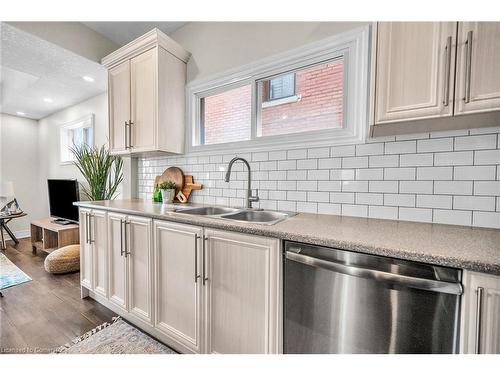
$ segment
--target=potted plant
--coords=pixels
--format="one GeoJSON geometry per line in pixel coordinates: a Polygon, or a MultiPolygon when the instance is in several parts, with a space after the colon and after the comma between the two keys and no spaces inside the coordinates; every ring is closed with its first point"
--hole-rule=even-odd
{"type": "Polygon", "coordinates": [[[162,199],[163,203],[173,203],[174,198],[175,196],[175,192],[176,186],[174,182],[169,180],[168,180],[159,184],[159,186],[158,186],[160,190],[162,195],[162,199]]]}
{"type": "Polygon", "coordinates": [[[123,180],[123,172],[122,174],[123,161],[120,157],[111,155],[104,145],[100,148],[83,145],[71,147],[71,150],[75,156],[74,164],[79,170],[87,182],[88,187],[82,186],[84,194],[91,200],[108,200],[113,199],[118,195],[116,191],[119,185],[123,180]]]}

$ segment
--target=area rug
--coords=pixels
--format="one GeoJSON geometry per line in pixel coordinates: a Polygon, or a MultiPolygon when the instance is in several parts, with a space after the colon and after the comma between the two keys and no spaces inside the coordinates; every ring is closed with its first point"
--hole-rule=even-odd
{"type": "Polygon", "coordinates": [[[7,258],[4,254],[0,252],[0,289],[4,289],[10,287],[27,282],[33,280],[31,278],[7,258]]]}
{"type": "Polygon", "coordinates": [[[112,323],[105,323],[75,339],[70,343],[55,350],[54,353],[75,354],[177,354],[176,352],[127,323],[119,317],[114,317],[112,323]]]}

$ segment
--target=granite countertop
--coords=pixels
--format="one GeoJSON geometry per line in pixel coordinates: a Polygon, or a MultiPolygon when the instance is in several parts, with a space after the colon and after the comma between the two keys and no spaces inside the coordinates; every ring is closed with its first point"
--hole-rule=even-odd
{"type": "Polygon", "coordinates": [[[286,220],[273,225],[266,225],[234,222],[230,220],[177,213],[173,211],[179,205],[164,205],[145,200],[132,199],[111,201],[77,202],[76,206],[119,212],[220,229],[231,230],[251,234],[338,248],[363,253],[378,255],[496,274],[500,274],[500,230],[450,225],[421,223],[413,222],[330,215],[300,213],[286,220]]]}

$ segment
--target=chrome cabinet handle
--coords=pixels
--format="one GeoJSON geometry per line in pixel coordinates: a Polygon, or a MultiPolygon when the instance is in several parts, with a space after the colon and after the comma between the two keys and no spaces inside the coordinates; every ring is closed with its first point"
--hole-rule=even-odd
{"type": "Polygon", "coordinates": [[[476,312],[476,323],[475,348],[475,352],[476,354],[480,354],[481,350],[481,342],[482,314],[482,310],[483,298],[484,288],[482,287],[478,287],[477,289],[476,312]]]}
{"type": "Polygon", "coordinates": [[[200,238],[201,237],[197,234],[195,234],[194,240],[195,238],[194,257],[194,282],[197,283],[197,281],[200,277],[200,275],[198,275],[198,241],[200,238]]]}
{"type": "Polygon", "coordinates": [[[89,244],[93,244],[91,243],[95,242],[93,238],[94,233],[92,229],[92,219],[94,216],[93,214],[89,214],[89,244]]]}
{"type": "Polygon", "coordinates": [[[466,104],[470,102],[471,79],[472,51],[472,46],[473,32],[471,29],[467,34],[467,38],[465,44],[466,48],[465,75],[465,93],[463,99],[466,104]]]}
{"type": "Polygon", "coordinates": [[[85,233],[86,243],[89,244],[89,226],[89,218],[88,213],[85,213],[85,233]]]}
{"type": "Polygon", "coordinates": [[[126,120],[124,123],[125,129],[124,133],[125,149],[128,149],[127,134],[127,129],[128,123],[126,120]]]}
{"type": "Polygon", "coordinates": [[[128,147],[130,150],[133,146],[132,145],[132,133],[131,128],[132,130],[132,126],[134,123],[130,120],[129,119],[128,128],[128,132],[129,142],[128,147]]]}
{"type": "Polygon", "coordinates": [[[445,79],[443,91],[443,104],[446,108],[449,104],[449,88],[450,84],[451,58],[451,49],[452,37],[448,36],[446,45],[445,50],[445,79]]]}
{"type": "Polygon", "coordinates": [[[125,243],[124,253],[125,257],[126,257],[131,254],[129,240],[130,232],[127,228],[127,225],[130,225],[130,221],[124,220],[124,223],[125,243]]]}
{"type": "Polygon", "coordinates": [[[391,283],[397,283],[410,288],[433,291],[450,294],[460,295],[464,292],[461,284],[441,281],[431,280],[408,276],[400,275],[368,268],[357,267],[340,263],[325,260],[293,252],[286,251],[286,259],[314,267],[321,268],[351,276],[377,280],[377,281],[391,283]]]}
{"type": "Polygon", "coordinates": [[[208,278],[206,275],[206,242],[208,241],[208,237],[206,236],[204,236],[203,253],[203,271],[202,269],[203,275],[203,285],[205,285],[208,280],[208,278]]]}
{"type": "Polygon", "coordinates": [[[124,220],[120,219],[120,255],[122,256],[124,255],[123,244],[123,221],[124,220]]]}

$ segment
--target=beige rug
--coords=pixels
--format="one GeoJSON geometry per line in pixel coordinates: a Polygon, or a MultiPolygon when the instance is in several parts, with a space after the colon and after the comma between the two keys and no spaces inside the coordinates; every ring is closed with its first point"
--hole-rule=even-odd
{"type": "Polygon", "coordinates": [[[75,354],[177,354],[176,352],[127,323],[119,317],[115,317],[112,323],[105,323],[88,332],[69,343],[55,350],[54,353],[75,354]]]}

